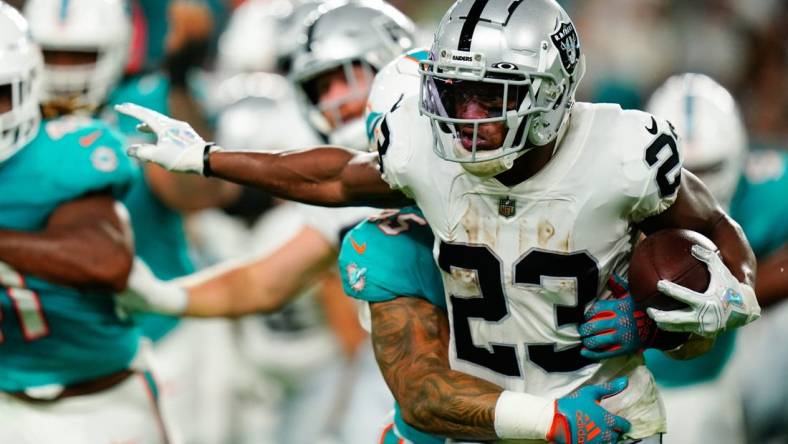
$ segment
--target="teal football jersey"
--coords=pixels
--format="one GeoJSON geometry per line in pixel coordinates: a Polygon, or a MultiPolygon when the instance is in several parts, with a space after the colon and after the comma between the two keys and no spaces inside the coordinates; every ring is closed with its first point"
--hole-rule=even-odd
{"type": "MultiPolygon", "coordinates": [[[[757,257],[762,258],[783,246],[788,240],[788,226],[785,222],[788,218],[788,153],[773,151],[756,151],[751,154],[731,206],[730,214],[742,227],[757,257]]],[[[719,375],[733,352],[735,344],[735,332],[729,332],[718,337],[713,348],[707,353],[694,359],[686,361],[674,360],[655,350],[648,350],[645,354],[647,364],[659,384],[669,387],[684,386],[714,379],[719,375]]]]}
{"type": "MultiPolygon", "coordinates": [[[[362,222],[352,229],[343,239],[339,257],[339,263],[345,293],[354,298],[370,302],[389,301],[399,297],[416,297],[425,299],[434,305],[447,309],[441,276],[432,254],[434,237],[421,212],[417,207],[409,207],[401,210],[384,212],[380,217],[362,222]]],[[[405,423],[401,415],[399,406],[395,406],[395,423],[400,436],[416,444],[442,444],[445,439],[421,432],[405,423]]]]}
{"type": "Polygon", "coordinates": [[[788,174],[788,151],[762,150],[753,152],[749,157],[745,172],[731,206],[731,216],[740,223],[757,257],[762,259],[782,247],[788,240],[788,174]]]}
{"type": "MultiPolygon", "coordinates": [[[[60,286],[29,276],[23,276],[6,266],[0,269],[0,391],[19,391],[27,388],[58,384],[63,385],[88,380],[127,368],[138,348],[139,330],[116,316],[113,295],[106,292],[84,292],[60,286]]],[[[81,197],[88,193],[110,191],[118,198],[125,194],[135,169],[124,153],[123,139],[103,123],[87,118],[67,117],[43,122],[37,138],[11,158],[0,164],[0,228],[33,232],[43,230],[51,213],[63,204],[81,197]]]]}
{"type": "MultiPolygon", "coordinates": [[[[188,245],[183,226],[183,219],[180,213],[172,210],[162,203],[149,187],[142,168],[134,179],[131,189],[123,202],[129,210],[133,230],[135,234],[135,253],[146,262],[157,277],[166,280],[172,279],[192,273],[195,269],[188,253],[188,245]]],[[[168,98],[170,89],[169,80],[162,74],[154,73],[125,79],[111,95],[102,117],[109,123],[114,125],[132,141],[148,141],[153,137],[136,131],[138,120],[118,113],[112,108],[116,104],[131,102],[152,109],[166,115],[169,114],[168,98]]],[[[178,325],[179,321],[177,317],[150,313],[133,315],[135,322],[141,327],[143,335],[155,341],[161,339],[178,325]]]]}

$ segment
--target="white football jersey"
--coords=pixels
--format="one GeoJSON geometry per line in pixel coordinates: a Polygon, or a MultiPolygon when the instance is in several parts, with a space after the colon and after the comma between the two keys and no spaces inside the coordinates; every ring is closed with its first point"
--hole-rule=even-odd
{"type": "Polygon", "coordinates": [[[385,181],[416,199],[436,235],[435,256],[443,274],[451,327],[450,360],[452,368],[487,380],[508,389],[550,398],[563,397],[581,386],[608,381],[618,376],[629,376],[629,386],[624,392],[604,402],[605,407],[633,422],[629,437],[642,438],[665,430],[665,415],[651,375],[640,356],[623,357],[596,363],[580,356],[581,343],[577,327],[589,302],[610,296],[605,283],[613,272],[625,275],[631,251],[638,234],[633,224],[667,209],[675,200],[680,180],[681,160],[673,127],[642,112],[624,111],[615,105],[577,103],[553,159],[533,177],[509,189],[495,179],[483,179],[466,173],[460,164],[443,160],[433,153],[433,136],[429,119],[419,115],[417,97],[412,97],[384,119],[377,134],[385,181]]]}

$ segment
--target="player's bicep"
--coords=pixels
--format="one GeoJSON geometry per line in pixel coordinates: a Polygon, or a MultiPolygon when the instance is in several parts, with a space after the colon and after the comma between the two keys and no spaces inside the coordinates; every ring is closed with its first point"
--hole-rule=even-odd
{"type": "Polygon", "coordinates": [[[674,203],[663,212],[645,219],[639,223],[639,228],[647,234],[663,229],[676,228],[687,229],[703,233],[710,233],[719,221],[724,216],[724,212],[704,184],[693,174],[686,170],[682,170],[682,185],[678,189],[674,203]]]}
{"type": "Polygon", "coordinates": [[[341,180],[342,192],[346,200],[357,204],[382,208],[394,208],[408,205],[413,202],[399,190],[392,189],[390,185],[384,181],[381,175],[379,159],[376,153],[364,153],[354,157],[343,170],[341,180]]]}

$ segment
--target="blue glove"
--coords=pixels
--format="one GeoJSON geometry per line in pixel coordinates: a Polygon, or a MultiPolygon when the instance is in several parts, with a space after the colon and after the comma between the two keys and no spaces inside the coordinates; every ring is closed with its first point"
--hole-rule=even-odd
{"type": "Polygon", "coordinates": [[[638,353],[650,345],[656,336],[657,330],[655,323],[644,311],[637,308],[629,292],[627,282],[615,274],[610,280],[608,284],[615,299],[598,301],[592,304],[586,312],[585,317],[586,322],[580,325],[579,330],[583,344],[581,355],[589,359],[596,360],[608,359],[620,356],[638,353]]]}
{"type": "Polygon", "coordinates": [[[618,394],[627,387],[628,381],[626,377],[622,377],[605,384],[584,387],[556,401],[556,414],[550,432],[547,437],[548,441],[558,444],[614,444],[618,442],[620,435],[629,431],[631,427],[631,423],[622,417],[612,414],[598,404],[601,400],[618,394]]]}

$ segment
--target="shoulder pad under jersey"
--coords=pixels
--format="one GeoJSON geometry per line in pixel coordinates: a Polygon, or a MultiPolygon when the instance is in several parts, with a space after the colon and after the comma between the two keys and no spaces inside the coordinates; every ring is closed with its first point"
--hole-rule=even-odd
{"type": "Polygon", "coordinates": [[[660,213],[670,207],[675,200],[680,186],[683,161],[680,146],[681,141],[671,123],[642,111],[623,110],[616,105],[593,105],[595,109],[593,130],[609,134],[605,139],[610,141],[603,147],[594,147],[600,149],[612,150],[611,157],[604,157],[605,161],[617,162],[615,170],[624,194],[632,197],[634,203],[627,213],[631,221],[637,222],[660,213]]]}
{"type": "Polygon", "coordinates": [[[125,141],[122,136],[102,121],[81,117],[69,116],[43,122],[45,137],[40,142],[51,146],[47,148],[48,155],[40,161],[49,163],[46,169],[48,179],[56,186],[75,198],[91,192],[110,190],[116,198],[122,199],[135,175],[136,167],[125,153],[125,141]]]}

